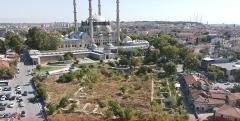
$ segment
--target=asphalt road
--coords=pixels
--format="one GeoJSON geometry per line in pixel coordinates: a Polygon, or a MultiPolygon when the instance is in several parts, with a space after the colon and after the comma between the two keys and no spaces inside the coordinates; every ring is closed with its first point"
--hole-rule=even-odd
{"type": "MultiPolygon", "coordinates": [[[[12,92],[14,92],[17,85],[20,85],[21,89],[22,92],[27,91],[28,93],[28,95],[26,96],[22,96],[23,101],[25,106],[20,108],[16,100],[11,102],[14,102],[15,104],[13,108],[6,108],[6,110],[0,113],[13,113],[15,112],[20,113],[21,111],[25,111],[26,113],[26,117],[21,118],[22,121],[43,121],[44,119],[42,113],[41,114],[42,107],[40,103],[36,103],[34,104],[28,101],[30,100],[27,99],[35,97],[33,93],[34,91],[33,85],[32,87],[30,80],[32,77],[30,74],[29,70],[32,70],[33,66],[24,65],[23,63],[19,63],[18,66],[19,70],[20,68],[20,73],[16,75],[16,79],[15,77],[14,79],[9,81],[9,86],[7,87],[12,87],[12,92]]],[[[5,118],[4,121],[6,120],[5,118]]],[[[8,102],[10,103],[10,101],[8,102]]]]}

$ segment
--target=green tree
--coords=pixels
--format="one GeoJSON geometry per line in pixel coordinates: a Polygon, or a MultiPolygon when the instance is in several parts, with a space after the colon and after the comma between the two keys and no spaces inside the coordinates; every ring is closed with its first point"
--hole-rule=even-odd
{"type": "Polygon", "coordinates": [[[133,57],[131,58],[130,59],[130,66],[133,66],[134,68],[140,65],[140,59],[138,58],[133,57]]]}
{"type": "Polygon", "coordinates": [[[234,76],[235,80],[239,82],[240,80],[240,70],[236,70],[238,71],[235,71],[234,76]]]}
{"type": "Polygon", "coordinates": [[[56,50],[59,46],[61,42],[61,35],[58,33],[54,32],[48,33],[43,30],[40,28],[35,27],[33,28],[32,28],[28,31],[27,38],[26,42],[25,42],[27,46],[33,49],[42,50],[56,50]]]}
{"type": "Polygon", "coordinates": [[[190,70],[194,71],[199,69],[200,65],[200,61],[199,60],[196,56],[192,54],[188,54],[185,59],[184,61],[184,65],[183,63],[184,67],[185,70],[190,70]]]}
{"type": "Polygon", "coordinates": [[[48,36],[46,32],[45,32],[41,29],[37,27],[36,27],[29,29],[27,36],[26,45],[27,43],[28,47],[33,48],[31,49],[43,50],[47,50],[47,46],[48,36]]]}
{"type": "Polygon", "coordinates": [[[23,45],[24,42],[22,38],[18,35],[12,32],[8,32],[5,34],[6,44],[7,46],[12,49],[19,53],[22,45],[23,45]]]}
{"type": "Polygon", "coordinates": [[[175,63],[171,62],[167,62],[163,67],[163,69],[167,75],[171,75],[176,73],[177,71],[177,65],[175,63]]]}
{"type": "Polygon", "coordinates": [[[67,60],[72,60],[73,58],[73,54],[70,52],[64,54],[64,59],[67,60]]]}
{"type": "Polygon", "coordinates": [[[5,46],[5,42],[4,41],[0,39],[0,53],[4,53],[6,50],[5,46]]]}
{"type": "Polygon", "coordinates": [[[61,35],[59,33],[55,32],[50,32],[52,33],[48,33],[48,43],[47,47],[49,47],[46,49],[50,50],[54,50],[58,49],[59,45],[60,47],[61,41],[61,35]]]}
{"type": "Polygon", "coordinates": [[[178,55],[179,49],[175,46],[168,45],[163,47],[163,51],[160,51],[163,53],[160,53],[164,56],[162,57],[166,57],[167,60],[170,60],[175,61],[178,55]]]}

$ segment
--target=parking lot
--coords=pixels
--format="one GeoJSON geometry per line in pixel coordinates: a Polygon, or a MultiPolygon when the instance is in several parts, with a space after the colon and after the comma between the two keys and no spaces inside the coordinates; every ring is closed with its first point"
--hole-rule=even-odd
{"type": "Polygon", "coordinates": [[[43,117],[41,111],[42,108],[40,103],[38,102],[31,102],[31,100],[35,97],[34,93],[35,93],[30,81],[31,77],[32,78],[30,74],[33,67],[31,66],[26,66],[22,63],[19,63],[18,68],[19,68],[19,72],[14,79],[10,80],[6,80],[9,82],[8,86],[1,86],[0,90],[0,94],[2,95],[0,98],[0,115],[1,117],[5,116],[6,117],[1,120],[12,119],[8,117],[15,117],[16,120],[20,119],[23,121],[43,121],[43,117]],[[4,91],[4,90],[8,90],[9,91],[4,91]]]}

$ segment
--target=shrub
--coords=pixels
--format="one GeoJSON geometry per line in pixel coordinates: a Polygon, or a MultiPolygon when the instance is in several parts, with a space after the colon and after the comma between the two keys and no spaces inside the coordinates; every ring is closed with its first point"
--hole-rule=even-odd
{"type": "Polygon", "coordinates": [[[41,65],[37,65],[36,68],[37,70],[41,70],[41,65]]]}
{"type": "Polygon", "coordinates": [[[109,108],[105,113],[105,115],[109,118],[113,117],[114,114],[113,111],[112,112],[109,108]]]}
{"type": "Polygon", "coordinates": [[[125,118],[129,120],[134,116],[135,112],[132,108],[125,108],[124,111],[125,118]]]}
{"type": "Polygon", "coordinates": [[[123,85],[119,90],[123,93],[121,94],[125,94],[129,89],[130,88],[126,85],[123,85]]]}
{"type": "Polygon", "coordinates": [[[43,88],[41,84],[37,84],[36,89],[39,95],[42,95],[40,96],[44,99],[42,100],[46,100],[48,96],[47,93],[47,91],[43,88]]]}
{"type": "Polygon", "coordinates": [[[57,105],[55,104],[48,104],[47,106],[48,112],[47,110],[48,115],[52,115],[57,109],[57,105]]]}
{"type": "Polygon", "coordinates": [[[59,77],[58,82],[65,83],[67,83],[73,81],[73,80],[75,77],[74,73],[73,72],[69,72],[71,73],[64,74],[59,77]]]}
{"type": "Polygon", "coordinates": [[[73,56],[74,55],[70,52],[64,54],[64,59],[67,60],[72,60],[73,56]]]}
{"type": "Polygon", "coordinates": [[[71,110],[75,110],[77,108],[77,104],[76,103],[72,103],[74,104],[71,104],[71,110]]]}
{"type": "Polygon", "coordinates": [[[65,108],[63,107],[65,107],[69,104],[68,97],[63,97],[59,103],[59,107],[65,108]]]}

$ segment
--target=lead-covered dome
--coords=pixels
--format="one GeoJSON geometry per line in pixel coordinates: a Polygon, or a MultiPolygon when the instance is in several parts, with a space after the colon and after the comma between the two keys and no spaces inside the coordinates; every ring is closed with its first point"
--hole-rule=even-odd
{"type": "Polygon", "coordinates": [[[96,22],[103,22],[107,21],[105,17],[97,15],[94,15],[93,17],[93,21],[96,22]]]}

